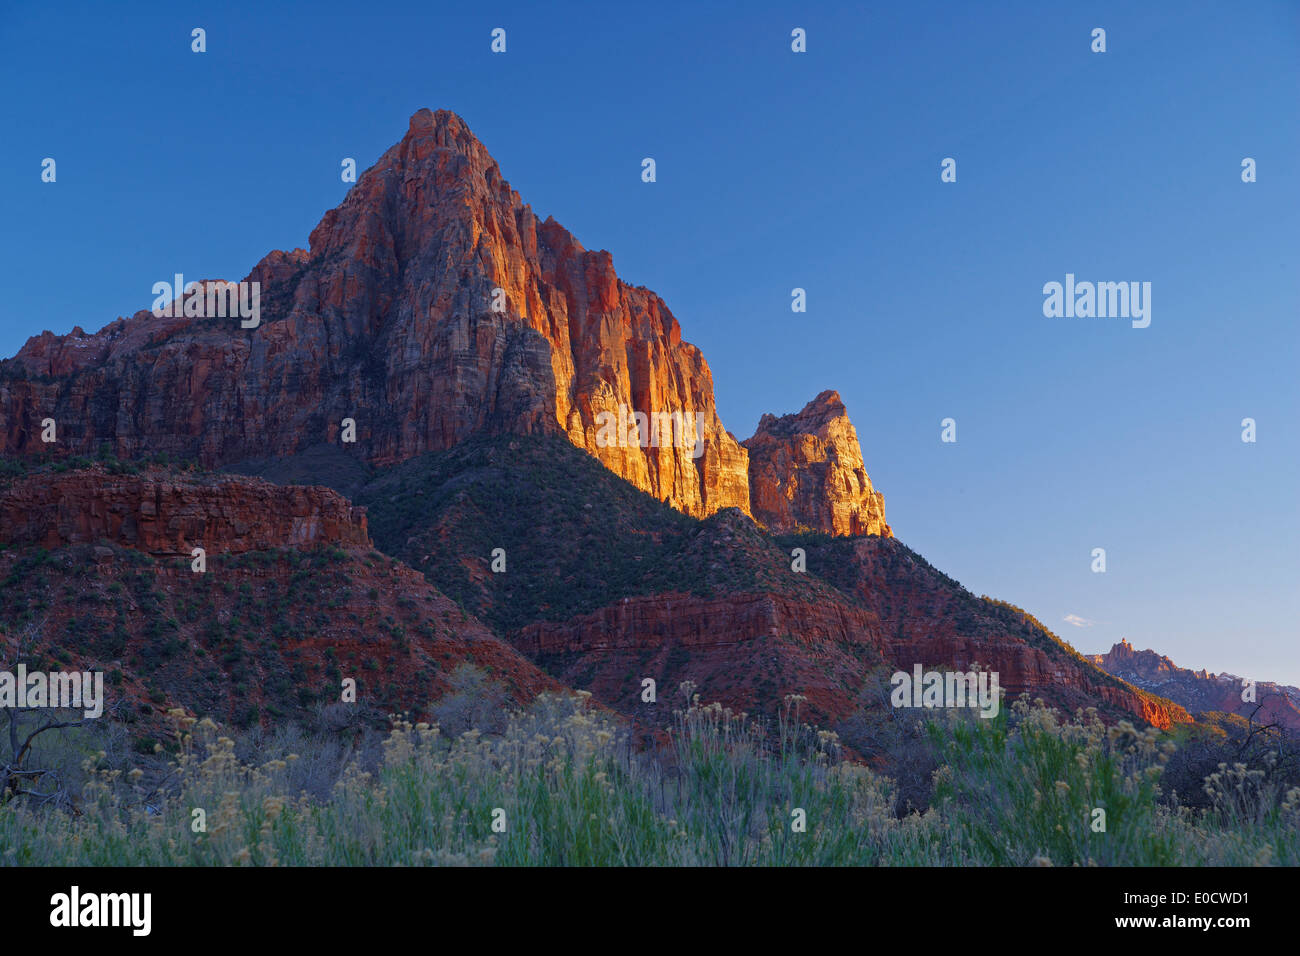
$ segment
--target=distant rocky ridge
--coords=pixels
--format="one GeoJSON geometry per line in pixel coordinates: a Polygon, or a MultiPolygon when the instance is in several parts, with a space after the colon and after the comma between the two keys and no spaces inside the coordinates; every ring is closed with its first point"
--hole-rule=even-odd
{"type": "Polygon", "coordinates": [[[1193,714],[1219,712],[1254,718],[1257,723],[1276,723],[1300,732],[1300,688],[1263,681],[1255,682],[1253,701],[1243,701],[1242,696],[1246,681],[1235,675],[1210,673],[1205,670],[1195,671],[1178,666],[1168,657],[1151,650],[1138,650],[1126,639],[1114,645],[1106,654],[1089,655],[1089,660],[1113,676],[1180,704],[1193,714]]]}
{"type": "Polygon", "coordinates": [[[445,449],[473,434],[561,434],[639,488],[697,518],[734,506],[765,521],[836,533],[884,533],[883,501],[867,482],[855,433],[843,410],[819,398],[777,434],[764,425],[745,447],[724,428],[717,414],[710,369],[699,349],[683,341],[677,320],[657,294],[619,280],[607,251],[588,251],[555,220],[540,220],[504,179],[495,161],[456,114],[423,109],[412,115],[406,135],[361,176],[340,206],[327,212],[310,236],[310,250],[273,251],[243,281],[260,283],[261,317],[255,328],[242,328],[239,319],[158,317],[144,310],[93,333],[40,334],[0,367],[0,453],[94,453],[105,443],[119,459],[161,453],[215,467],[294,454],[330,442],[369,465],[386,466],[426,451],[445,449]],[[621,411],[700,417],[705,430],[701,449],[652,438],[633,429],[613,443],[600,439],[602,412],[617,417],[621,411]],[[41,441],[41,421],[56,421],[59,441],[51,447],[41,441]],[[355,444],[340,445],[343,419],[355,421],[355,444]],[[757,513],[751,509],[751,487],[764,499],[757,513]]]}

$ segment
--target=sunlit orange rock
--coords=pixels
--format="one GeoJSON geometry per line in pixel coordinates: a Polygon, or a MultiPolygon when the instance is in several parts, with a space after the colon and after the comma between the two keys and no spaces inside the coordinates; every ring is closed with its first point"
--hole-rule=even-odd
{"type": "Polygon", "coordinates": [[[885,519],[884,496],[874,490],[864,465],[857,434],[838,393],[828,390],[818,395],[798,413],[784,416],[763,415],[755,435],[742,443],[750,453],[750,499],[753,518],[775,531],[789,531],[803,528],[843,535],[893,535],[885,519]]]}

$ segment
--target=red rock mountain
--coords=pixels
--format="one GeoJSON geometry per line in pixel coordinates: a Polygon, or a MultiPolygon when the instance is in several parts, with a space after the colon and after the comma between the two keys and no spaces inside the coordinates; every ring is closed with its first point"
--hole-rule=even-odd
{"type": "Polygon", "coordinates": [[[1188,719],[1183,709],[1102,673],[1018,610],[971,595],[893,538],[839,394],[825,391],[797,414],[765,418],[742,445],[719,422],[709,367],[657,295],[618,280],[607,252],[588,252],[555,220],[539,221],[458,116],[419,110],[407,130],[310,234],[310,251],[272,252],[244,280],[260,283],[260,322],[247,329],[235,318],[157,317],[146,310],[91,334],[37,335],[0,368],[0,453],[39,456],[112,451],[122,460],[157,454],[320,481],[308,463],[344,456],[380,547],[406,564],[371,553],[366,514],[326,488],[280,488],[252,479],[97,465],[60,473],[55,465],[6,485],[0,503],[0,572],[7,584],[0,622],[18,623],[49,607],[50,648],[125,659],[129,678],[204,705],[245,700],[266,684],[268,709],[297,686],[324,700],[337,686],[332,653],[396,685],[384,700],[413,707],[457,660],[474,659],[506,675],[517,700],[556,681],[593,690],[609,707],[634,712],[642,675],[700,683],[711,698],[771,710],[787,692],[805,694],[816,719],[841,720],[857,709],[876,669],[981,665],[1000,672],[1006,691],[1035,693],[1068,710],[1094,704],[1164,726],[1188,719]],[[750,518],[778,533],[817,530],[837,537],[806,539],[808,574],[794,572],[788,547],[762,532],[750,518]],[[663,435],[657,414],[704,426],[697,456],[692,432],[663,435]],[[184,556],[201,545],[222,573],[193,575],[184,556]],[[510,553],[510,575],[487,571],[487,554],[500,545],[510,553]],[[705,522],[692,522],[637,494],[637,488],[705,522]],[[55,420],[57,443],[42,442],[43,420],[55,420]],[[355,420],[355,444],[342,442],[343,419],[355,420]],[[99,582],[85,592],[88,563],[99,582]],[[244,664],[252,647],[267,660],[244,664]]]}
{"type": "Polygon", "coordinates": [[[883,506],[866,478],[857,441],[841,405],[822,396],[800,415],[761,428],[746,450],[723,426],[717,415],[710,368],[658,295],[619,280],[607,251],[589,251],[553,219],[540,220],[504,179],[495,161],[457,115],[424,109],[412,116],[407,134],[363,174],[340,206],[328,212],[310,235],[310,250],[272,251],[244,280],[260,283],[261,322],[252,329],[231,318],[157,318],[148,310],[110,324],[95,334],[37,335],[11,360],[0,364],[0,452],[41,452],[41,421],[55,419],[60,453],[93,452],[106,442],[120,459],[162,452],[216,467],[340,442],[343,419],[355,420],[355,456],[380,466],[451,446],[474,433],[560,433],[634,485],[696,517],[734,506],[751,514],[751,487],[763,496],[760,519],[839,533],[884,533],[883,506]],[[703,432],[698,455],[692,426],[698,414],[703,432]],[[641,429],[620,412],[650,415],[641,429]],[[676,413],[685,426],[674,435],[667,426],[676,413]],[[750,474],[750,452],[758,456],[758,474],[750,474]]]}
{"type": "Polygon", "coordinates": [[[1263,681],[1255,683],[1253,701],[1243,701],[1244,680],[1234,675],[1209,673],[1205,670],[1195,671],[1180,667],[1168,657],[1151,650],[1136,650],[1128,640],[1121,640],[1108,653],[1089,656],[1089,660],[1111,675],[1180,704],[1193,714],[1218,712],[1254,718],[1257,723],[1277,723],[1294,731],[1300,731],[1300,688],[1263,681]]]}

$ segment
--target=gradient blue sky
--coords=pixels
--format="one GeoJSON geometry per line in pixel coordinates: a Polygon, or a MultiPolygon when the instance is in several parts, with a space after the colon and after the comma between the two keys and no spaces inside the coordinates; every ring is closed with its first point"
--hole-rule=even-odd
{"type": "Polygon", "coordinates": [[[713,366],[720,415],[739,439],[750,436],[762,412],[793,412],[827,386],[840,390],[858,429],[868,469],[900,538],[971,589],[1020,604],[1086,653],[1125,637],[1190,666],[1300,684],[1297,388],[1300,6],[1295,3],[1046,3],[777,4],[497,4],[471,12],[431,3],[318,3],[296,16],[248,3],[5,4],[1,18],[1,353],[9,355],[40,330],[94,329],[152,304],[151,284],[171,276],[240,278],[269,249],[305,246],[309,230],[345,193],[339,161],[351,155],[363,170],[402,134],[420,106],[458,111],[540,216],[554,215],[590,249],[609,248],[620,276],[660,293],[713,366]],[[1120,319],[1045,319],[1041,286],[1069,272],[1083,279],[1152,282],[1152,326],[1139,331],[1120,319]],[[957,158],[958,183],[940,184],[939,162],[957,158]],[[958,420],[958,443],[940,443],[940,419],[958,420]],[[789,311],[793,286],[808,289],[808,313],[789,311]],[[641,157],[657,159],[658,183],[640,182],[641,157]],[[507,28],[508,53],[492,55],[489,32],[507,28]],[[207,29],[208,53],[190,53],[192,27],[207,29]],[[1107,548],[1108,573],[1091,573],[1091,548],[1107,548]],[[789,51],[794,26],[808,30],[808,53],[789,51]],[[1090,31],[1107,29],[1108,53],[1090,53],[1090,31]],[[58,183],[40,183],[40,161],[57,159],[58,183]],[[1239,162],[1256,158],[1259,182],[1242,184],[1239,162]],[[1245,416],[1258,420],[1258,443],[1239,440],[1245,416]]]}

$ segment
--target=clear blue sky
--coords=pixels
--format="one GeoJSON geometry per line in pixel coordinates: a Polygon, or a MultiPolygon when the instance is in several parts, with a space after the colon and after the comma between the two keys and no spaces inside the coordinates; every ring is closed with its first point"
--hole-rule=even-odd
{"type": "Polygon", "coordinates": [[[973,590],[1021,604],[1085,652],[1105,649],[1121,637],[1164,651],[1181,664],[1300,684],[1297,387],[1300,5],[1285,2],[1021,4],[768,4],[498,4],[479,14],[433,3],[321,3],[292,16],[249,3],[6,4],[0,21],[2,193],[0,352],[12,355],[31,333],[98,327],[152,304],[151,283],[168,276],[241,278],[268,249],[304,246],[311,227],[346,194],[338,172],[346,155],[364,169],[402,134],[420,106],[458,111],[540,216],[554,215],[590,249],[609,248],[621,277],[659,292],[712,364],[722,420],[745,439],[763,412],[790,413],[828,386],[842,392],[897,535],[973,590]],[[1083,280],[1152,282],[1152,323],[1044,317],[1042,286],[1070,272],[1083,280]],[[940,419],[958,420],[958,443],[940,443],[940,419]],[[790,313],[792,287],[808,290],[808,313],[790,313]],[[206,28],[208,53],[190,53],[190,29],[206,28]],[[958,183],[939,182],[940,160],[957,159],[958,183]],[[808,53],[790,52],[791,28],[807,29],[808,53]],[[658,183],[640,182],[642,157],[657,159],[658,183]],[[507,29],[507,54],[491,54],[489,32],[507,29]],[[1092,548],[1107,549],[1108,573],[1090,572],[1092,548]],[[1256,158],[1259,182],[1241,183],[1240,161],[1256,158]],[[58,182],[40,183],[40,161],[56,158],[58,182]],[[1258,420],[1258,443],[1239,440],[1245,416],[1258,420]],[[1090,52],[1092,28],[1107,29],[1107,53],[1090,52]]]}

